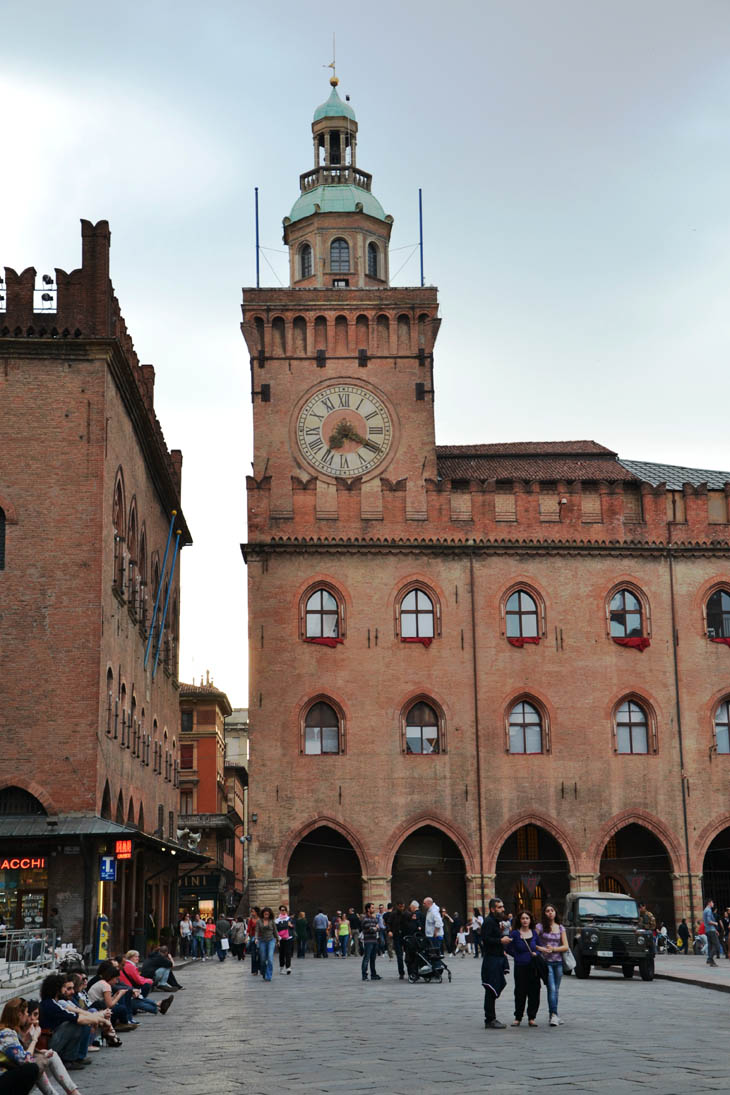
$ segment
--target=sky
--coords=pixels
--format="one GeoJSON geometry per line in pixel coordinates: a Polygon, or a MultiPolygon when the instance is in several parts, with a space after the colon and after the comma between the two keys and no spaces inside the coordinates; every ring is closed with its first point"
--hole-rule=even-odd
{"type": "Polygon", "coordinates": [[[140,359],[156,366],[155,406],[169,445],[184,450],[183,507],[195,543],[182,554],[181,680],[198,680],[207,669],[235,706],[247,705],[246,574],[239,547],[246,540],[245,477],[250,469],[252,437],[247,353],[239,330],[241,289],[255,284],[253,192],[260,189],[262,286],[288,282],[280,225],[298,195],[298,175],[311,167],[311,113],[328,94],[333,31],[341,95],[349,94],[359,122],[358,164],[373,174],[373,191],[394,220],[391,260],[393,284],[418,284],[418,187],[423,188],[426,283],[439,285],[442,325],[435,356],[437,443],[593,439],[632,459],[728,469],[727,359],[730,334],[730,10],[727,0],[562,0],[388,0],[361,5],[328,3],[130,0],[122,6],[75,0],[0,0],[1,58],[0,266],[73,269],[80,264],[80,218],[110,221],[112,279],[140,359]]]}

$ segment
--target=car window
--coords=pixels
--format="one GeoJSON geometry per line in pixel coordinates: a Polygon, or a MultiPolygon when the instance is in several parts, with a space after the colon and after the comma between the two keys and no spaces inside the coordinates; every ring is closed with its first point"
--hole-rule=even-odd
{"type": "Polygon", "coordinates": [[[632,918],[637,919],[638,913],[636,902],[628,898],[581,898],[578,903],[578,911],[580,916],[632,918]]]}

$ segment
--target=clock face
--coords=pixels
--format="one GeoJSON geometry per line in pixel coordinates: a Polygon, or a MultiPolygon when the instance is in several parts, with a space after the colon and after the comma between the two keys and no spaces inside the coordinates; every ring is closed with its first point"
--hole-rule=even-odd
{"type": "Polygon", "coordinates": [[[364,475],[376,467],[387,456],[392,440],[392,425],[389,413],[382,401],[370,391],[355,384],[339,383],[321,389],[309,399],[300,412],[297,423],[297,437],[301,453],[310,464],[319,471],[336,477],[351,478],[364,475]]]}

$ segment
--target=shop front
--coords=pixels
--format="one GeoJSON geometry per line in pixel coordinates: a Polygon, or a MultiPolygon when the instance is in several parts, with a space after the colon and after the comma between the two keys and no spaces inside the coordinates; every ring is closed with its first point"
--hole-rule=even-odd
{"type": "Polygon", "coordinates": [[[19,853],[11,849],[10,854],[2,856],[0,860],[0,918],[8,930],[44,928],[48,925],[48,857],[39,850],[24,850],[19,853]]]}
{"type": "Polygon", "coordinates": [[[200,914],[203,919],[211,917],[216,921],[220,915],[231,917],[235,914],[241,895],[235,888],[235,879],[232,873],[222,869],[204,871],[204,868],[196,868],[193,872],[180,875],[179,889],[179,917],[187,912],[200,914]]]}

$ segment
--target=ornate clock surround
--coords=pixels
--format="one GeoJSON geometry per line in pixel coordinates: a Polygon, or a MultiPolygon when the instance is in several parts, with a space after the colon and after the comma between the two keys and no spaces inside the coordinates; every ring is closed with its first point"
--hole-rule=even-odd
{"type": "Polygon", "coordinates": [[[370,384],[344,377],[331,379],[310,389],[299,402],[291,419],[292,447],[300,463],[310,472],[333,481],[360,478],[367,479],[380,474],[392,458],[396,449],[399,431],[395,413],[386,398],[370,384]]]}

